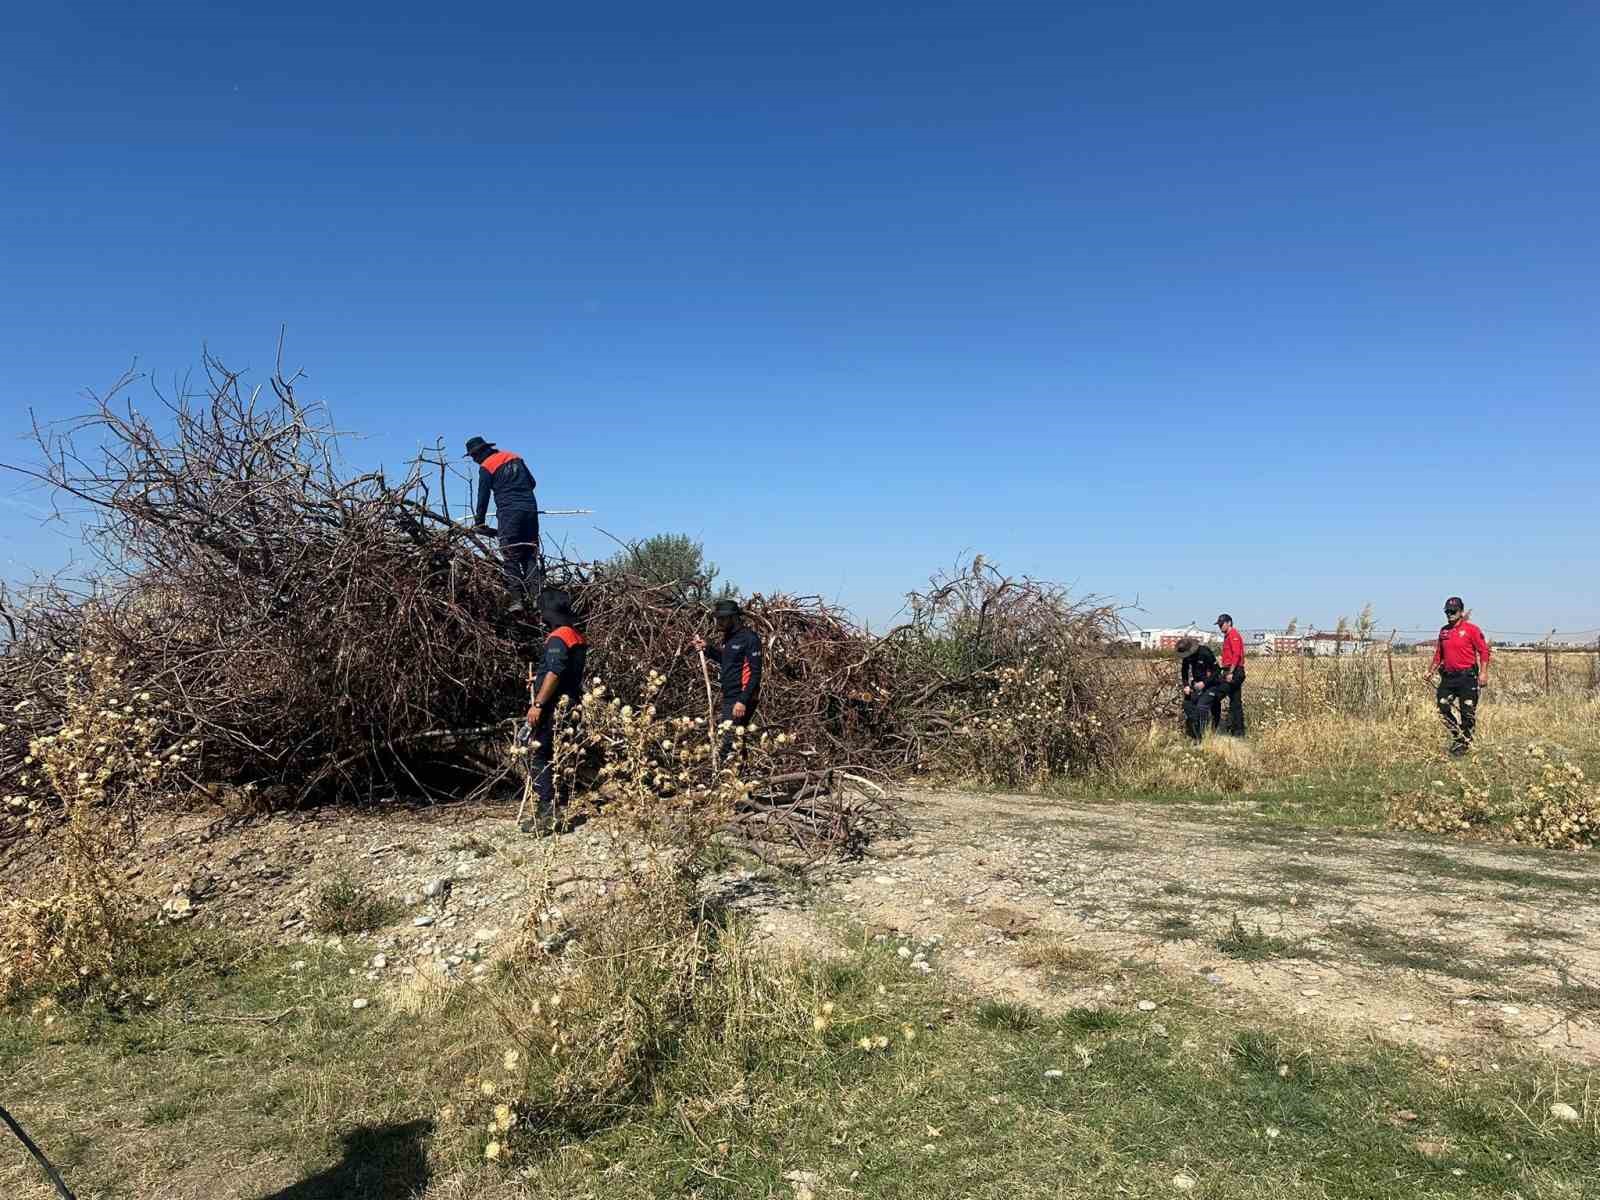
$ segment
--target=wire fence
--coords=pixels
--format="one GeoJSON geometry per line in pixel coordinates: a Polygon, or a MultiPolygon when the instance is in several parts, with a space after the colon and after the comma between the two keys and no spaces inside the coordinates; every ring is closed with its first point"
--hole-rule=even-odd
{"type": "MultiPolygon", "coordinates": [[[[1408,647],[1397,639],[1377,641],[1339,643],[1339,653],[1247,653],[1245,665],[1248,690],[1260,701],[1271,701],[1288,713],[1324,710],[1381,715],[1414,700],[1432,697],[1432,642],[1408,647]]],[[[1600,695],[1600,640],[1581,648],[1566,648],[1553,641],[1529,648],[1501,646],[1493,652],[1482,700],[1485,704],[1522,703],[1543,698],[1562,698],[1579,701],[1600,695]]]]}

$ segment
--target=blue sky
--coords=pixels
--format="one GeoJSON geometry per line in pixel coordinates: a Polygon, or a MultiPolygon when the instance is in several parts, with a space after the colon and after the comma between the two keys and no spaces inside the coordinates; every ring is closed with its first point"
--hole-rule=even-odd
{"type": "MultiPolygon", "coordinates": [[[[578,553],[607,549],[593,522],[623,537],[686,530],[745,588],[820,592],[881,623],[929,572],[966,552],[1143,605],[1143,624],[1177,623],[1230,609],[1244,626],[1331,621],[1371,600],[1384,626],[1430,627],[1446,593],[1464,594],[1485,627],[1510,631],[1600,627],[1593,458],[1600,357],[1600,13],[1591,6],[1059,4],[567,5],[276,5],[271,13],[186,4],[66,4],[10,6],[0,20],[0,460],[25,457],[26,411],[62,418],[134,360],[164,381],[196,364],[203,343],[235,367],[270,368],[277,331],[343,427],[365,432],[353,460],[397,462],[421,443],[482,433],[532,460],[546,506],[597,510],[559,527],[578,553]]],[[[0,478],[0,570],[13,578],[63,561],[62,537],[37,527],[38,493],[0,478]]]]}

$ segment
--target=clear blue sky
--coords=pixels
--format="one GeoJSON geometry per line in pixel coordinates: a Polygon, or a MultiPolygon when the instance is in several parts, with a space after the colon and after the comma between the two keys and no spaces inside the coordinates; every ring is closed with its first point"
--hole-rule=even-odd
{"type": "MultiPolygon", "coordinates": [[[[345,427],[366,432],[357,460],[397,462],[419,443],[482,433],[530,458],[547,507],[586,506],[615,534],[690,531],[745,588],[819,591],[880,622],[930,570],[978,549],[1005,566],[1143,603],[1147,625],[1233,613],[1244,626],[1331,621],[1371,600],[1384,626],[1433,626],[1446,593],[1462,593],[1491,630],[1600,627],[1595,434],[1600,355],[1600,11],[1587,4],[1255,4],[371,5],[100,4],[6,5],[0,37],[0,405],[7,433],[76,410],[83,387],[103,388],[133,360],[168,381],[209,346],[233,366],[268,369],[280,323],[288,323],[290,355],[345,427]]],[[[15,577],[64,553],[30,510],[42,497],[0,479],[0,571],[15,577]]],[[[606,549],[587,521],[562,524],[577,551],[606,549]]]]}

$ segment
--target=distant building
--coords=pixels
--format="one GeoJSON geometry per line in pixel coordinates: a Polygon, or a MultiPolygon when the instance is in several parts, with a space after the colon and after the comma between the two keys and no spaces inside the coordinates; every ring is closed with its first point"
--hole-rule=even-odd
{"type": "Polygon", "coordinates": [[[1301,639],[1303,653],[1319,657],[1326,656],[1331,657],[1360,655],[1374,652],[1377,647],[1386,643],[1360,639],[1350,633],[1326,632],[1313,632],[1301,639]]]}
{"type": "Polygon", "coordinates": [[[1130,640],[1136,639],[1141,649],[1167,651],[1173,650],[1178,642],[1185,637],[1193,637],[1200,641],[1214,644],[1220,642],[1220,636],[1215,630],[1207,631],[1191,626],[1186,628],[1140,629],[1132,632],[1130,640]]]}

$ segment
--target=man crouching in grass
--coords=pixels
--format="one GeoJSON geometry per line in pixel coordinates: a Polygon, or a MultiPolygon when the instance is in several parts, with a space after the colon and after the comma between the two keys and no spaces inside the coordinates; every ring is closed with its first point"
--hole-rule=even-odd
{"type": "Polygon", "coordinates": [[[1202,738],[1208,724],[1215,728],[1218,718],[1218,666],[1216,657],[1211,648],[1193,637],[1184,637],[1175,644],[1174,649],[1181,657],[1180,680],[1182,687],[1185,733],[1197,742],[1202,738]]]}

